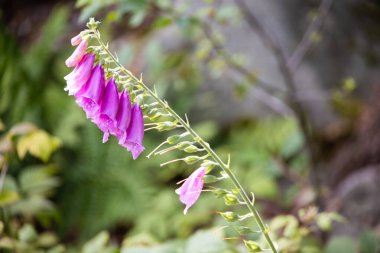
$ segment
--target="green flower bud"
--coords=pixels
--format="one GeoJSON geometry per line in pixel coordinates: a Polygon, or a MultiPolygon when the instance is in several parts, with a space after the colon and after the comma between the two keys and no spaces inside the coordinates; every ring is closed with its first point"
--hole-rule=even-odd
{"type": "Polygon", "coordinates": [[[192,153],[197,152],[202,150],[193,145],[191,145],[187,147],[183,150],[188,153],[192,153]]]}
{"type": "Polygon", "coordinates": [[[158,120],[160,117],[161,119],[162,114],[158,112],[152,116],[149,116],[149,119],[154,122],[158,120]]]}
{"type": "Polygon", "coordinates": [[[187,141],[183,141],[184,142],[180,142],[178,145],[177,143],[177,148],[181,150],[183,150],[189,146],[192,145],[192,142],[187,141]]]}
{"type": "Polygon", "coordinates": [[[225,203],[227,205],[234,205],[239,204],[238,198],[236,197],[237,196],[231,193],[226,193],[228,194],[224,195],[225,203]]]}
{"type": "Polygon", "coordinates": [[[201,160],[202,158],[203,157],[195,156],[189,156],[183,159],[183,161],[184,161],[188,164],[190,165],[195,163],[201,160]]]}
{"type": "Polygon", "coordinates": [[[203,177],[204,183],[213,183],[219,181],[219,178],[215,177],[217,176],[211,175],[206,175],[204,176],[203,177]]]}
{"type": "Polygon", "coordinates": [[[181,137],[180,135],[174,135],[169,137],[168,137],[166,141],[167,141],[167,143],[172,145],[177,143],[181,137]]]}
{"type": "Polygon", "coordinates": [[[234,222],[239,220],[239,216],[236,213],[232,212],[222,212],[224,213],[220,213],[224,219],[228,222],[234,222]]]}
{"type": "Polygon", "coordinates": [[[158,123],[157,129],[160,133],[162,131],[167,131],[177,128],[177,123],[170,122],[168,121],[169,122],[164,122],[158,123]]]}
{"type": "Polygon", "coordinates": [[[212,191],[216,196],[218,198],[224,197],[224,195],[229,194],[227,193],[231,193],[230,192],[224,189],[216,189],[212,191]]]}
{"type": "Polygon", "coordinates": [[[248,241],[244,240],[244,242],[250,253],[261,252],[262,250],[258,243],[255,242],[250,240],[248,241]]]}

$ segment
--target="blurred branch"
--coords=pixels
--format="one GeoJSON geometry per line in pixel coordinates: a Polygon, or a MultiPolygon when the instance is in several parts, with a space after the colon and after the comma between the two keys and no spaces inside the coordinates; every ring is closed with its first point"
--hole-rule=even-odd
{"type": "Polygon", "coordinates": [[[201,27],[206,37],[212,45],[217,54],[222,57],[226,64],[233,69],[241,74],[246,78],[253,84],[258,84],[255,88],[255,97],[261,102],[265,104],[273,110],[278,113],[282,115],[294,115],[293,110],[284,102],[280,99],[275,96],[274,94],[284,93],[284,91],[273,85],[261,80],[254,74],[249,70],[242,65],[233,60],[233,58],[227,51],[222,44],[213,37],[212,32],[211,26],[206,22],[202,22],[201,27]]]}
{"type": "Polygon", "coordinates": [[[309,26],[304,34],[302,39],[291,56],[289,58],[287,62],[288,67],[292,72],[296,71],[299,66],[302,62],[306,54],[312,46],[313,42],[312,38],[314,33],[321,29],[323,22],[329,11],[331,7],[333,0],[322,0],[318,12],[318,16],[313,19],[309,26]]]}
{"type": "Polygon", "coordinates": [[[0,178],[0,192],[2,192],[3,187],[4,183],[8,168],[7,163],[4,163],[1,171],[0,178]]]}
{"type": "Polygon", "coordinates": [[[293,77],[292,73],[288,67],[286,59],[281,48],[269,35],[255,15],[250,11],[248,6],[244,0],[235,0],[236,4],[245,18],[247,22],[254,32],[258,34],[264,45],[273,53],[276,58],[281,72],[283,76],[287,87],[289,91],[288,103],[293,110],[299,123],[300,128],[304,136],[307,143],[309,142],[309,128],[306,113],[303,111],[302,106],[294,97],[296,90],[296,86],[293,77]]]}

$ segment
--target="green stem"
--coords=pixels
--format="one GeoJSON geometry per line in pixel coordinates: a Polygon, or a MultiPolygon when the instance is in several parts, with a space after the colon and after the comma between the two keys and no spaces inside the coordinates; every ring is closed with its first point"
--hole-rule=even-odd
{"type": "Polygon", "coordinates": [[[210,148],[209,144],[202,139],[190,126],[190,125],[181,118],[167,103],[162,100],[140,80],[136,77],[128,70],[123,67],[117,60],[101,40],[97,30],[94,30],[94,34],[96,38],[99,43],[112,59],[116,65],[122,69],[122,71],[126,74],[142,87],[153,99],[159,103],[162,108],[163,108],[188,131],[195,141],[197,141],[210,155],[218,164],[223,171],[227,174],[236,188],[239,189],[239,193],[249,210],[253,215],[269,245],[273,253],[277,253],[278,252],[274,245],[273,241],[269,234],[269,232],[264,223],[259,213],[250,200],[247,194],[238,180],[234,174],[230,169],[214,151],[210,148]]]}

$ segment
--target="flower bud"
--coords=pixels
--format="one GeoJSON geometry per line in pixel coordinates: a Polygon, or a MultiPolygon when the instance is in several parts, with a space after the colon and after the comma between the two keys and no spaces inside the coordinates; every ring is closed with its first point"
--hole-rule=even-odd
{"type": "Polygon", "coordinates": [[[179,136],[181,135],[175,135],[168,137],[166,141],[167,141],[167,143],[172,145],[177,143],[181,137],[179,136]]]}
{"type": "Polygon", "coordinates": [[[220,213],[223,218],[228,222],[234,222],[239,220],[239,216],[236,213],[232,212],[222,212],[224,213],[220,213]]]}
{"type": "Polygon", "coordinates": [[[183,161],[184,161],[188,164],[190,165],[195,163],[201,160],[202,158],[203,157],[195,156],[189,156],[183,159],[183,161]]]}
{"type": "Polygon", "coordinates": [[[238,198],[236,197],[237,196],[231,193],[227,193],[229,194],[224,195],[225,204],[228,205],[234,205],[239,204],[238,198]]]}

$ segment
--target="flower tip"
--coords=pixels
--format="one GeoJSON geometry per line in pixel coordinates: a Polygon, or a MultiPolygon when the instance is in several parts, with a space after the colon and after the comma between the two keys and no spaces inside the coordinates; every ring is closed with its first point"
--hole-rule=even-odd
{"type": "Polygon", "coordinates": [[[133,160],[136,160],[145,149],[143,146],[136,144],[137,145],[133,145],[135,146],[130,150],[132,154],[133,160]]]}
{"type": "Polygon", "coordinates": [[[76,46],[80,44],[82,42],[82,38],[80,34],[79,34],[75,36],[71,39],[71,44],[72,46],[76,46]]]}
{"type": "Polygon", "coordinates": [[[107,132],[105,133],[104,133],[102,142],[105,143],[108,141],[109,137],[109,133],[107,132]]]}

